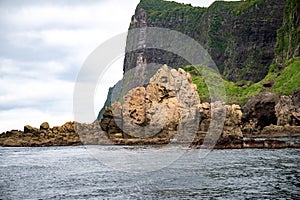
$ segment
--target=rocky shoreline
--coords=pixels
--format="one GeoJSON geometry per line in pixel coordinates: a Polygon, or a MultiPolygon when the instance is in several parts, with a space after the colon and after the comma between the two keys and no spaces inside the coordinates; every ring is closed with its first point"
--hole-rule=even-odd
{"type": "Polygon", "coordinates": [[[175,70],[163,65],[144,87],[136,87],[125,93],[122,103],[117,101],[105,109],[102,119],[91,124],[68,122],[61,126],[55,126],[51,128],[47,122],[42,123],[39,128],[26,125],[23,131],[13,130],[0,134],[0,146],[11,147],[69,146],[74,145],[152,145],[183,144],[192,148],[213,148],[217,149],[232,148],[238,149],[251,148],[300,148],[300,143],[293,141],[284,141],[279,138],[300,138],[300,89],[290,96],[276,96],[270,91],[265,91],[252,99],[243,107],[235,104],[227,105],[221,102],[201,102],[197,92],[197,87],[192,83],[190,74],[181,69],[175,70]]]}
{"type": "MultiPolygon", "coordinates": [[[[72,122],[68,122],[61,126],[50,128],[47,122],[44,122],[39,129],[26,125],[24,127],[24,131],[17,130],[13,130],[0,134],[0,146],[5,147],[34,147],[57,146],[68,146],[91,145],[165,145],[170,144],[170,138],[124,138],[120,135],[115,134],[115,136],[109,138],[108,134],[104,131],[103,131],[98,123],[92,124],[83,124],[72,122]]],[[[208,141],[204,144],[204,138],[196,138],[192,143],[187,145],[188,147],[198,149],[200,148],[205,149],[209,148],[216,149],[246,149],[253,148],[270,149],[293,148],[300,148],[300,140],[299,131],[300,127],[297,127],[297,131],[295,135],[287,134],[263,134],[253,137],[236,138],[232,136],[219,138],[217,141],[208,141]],[[295,139],[295,140],[299,139],[297,142],[293,141],[285,141],[280,139],[282,138],[295,139]]],[[[183,145],[173,141],[172,145],[183,145]]],[[[279,127],[285,129],[288,127],[279,127]]]]}

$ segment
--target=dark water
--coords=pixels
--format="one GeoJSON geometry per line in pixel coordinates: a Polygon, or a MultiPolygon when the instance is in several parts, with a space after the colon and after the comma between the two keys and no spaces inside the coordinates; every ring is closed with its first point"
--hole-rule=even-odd
{"type": "MultiPolygon", "coordinates": [[[[200,159],[198,150],[192,151],[178,159],[174,163],[156,171],[136,173],[134,167],[131,171],[117,171],[112,167],[101,162],[85,147],[48,147],[44,148],[0,148],[0,199],[300,199],[300,149],[266,150],[253,149],[235,150],[213,150],[204,158],[200,159]]],[[[111,146],[97,147],[99,154],[104,153],[109,154],[111,146]]],[[[181,154],[187,150],[182,149],[172,152],[176,154],[181,154]]],[[[121,154],[125,150],[120,147],[113,147],[121,154]]],[[[130,164],[125,161],[120,164],[120,168],[130,164]]],[[[157,150],[149,148],[143,151],[151,152],[157,150]]],[[[111,160],[115,159],[115,154],[111,154],[111,160]]],[[[148,158],[149,164],[153,161],[148,158]]],[[[138,150],[129,149],[134,152],[138,150]]]]}

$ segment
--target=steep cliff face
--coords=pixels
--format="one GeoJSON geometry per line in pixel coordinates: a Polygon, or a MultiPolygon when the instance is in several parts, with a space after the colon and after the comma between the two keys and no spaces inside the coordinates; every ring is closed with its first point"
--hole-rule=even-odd
{"type": "MultiPolygon", "coordinates": [[[[181,4],[174,2],[168,2],[161,0],[142,0],[138,5],[130,24],[130,29],[139,28],[142,30],[147,27],[157,27],[166,28],[178,31],[187,35],[199,42],[209,53],[217,65],[221,73],[228,79],[233,81],[246,80],[257,82],[263,78],[268,72],[268,68],[274,58],[274,49],[276,42],[277,30],[281,27],[283,19],[283,12],[285,4],[285,0],[250,0],[242,2],[225,2],[217,1],[208,8],[193,7],[190,5],[181,4]]],[[[138,51],[126,53],[124,67],[124,72],[135,67],[139,61],[137,58],[143,58],[142,60],[147,63],[153,63],[166,64],[172,67],[180,67],[189,64],[187,61],[171,53],[156,49],[147,49],[147,41],[140,38],[138,40],[144,44],[138,51]]]]}
{"type": "Polygon", "coordinates": [[[299,29],[300,23],[300,4],[298,0],[287,0],[286,6],[284,12],[284,20],[283,25],[278,31],[277,42],[275,51],[276,55],[276,63],[281,64],[285,61],[295,57],[299,57],[300,55],[300,27],[299,29]]]}

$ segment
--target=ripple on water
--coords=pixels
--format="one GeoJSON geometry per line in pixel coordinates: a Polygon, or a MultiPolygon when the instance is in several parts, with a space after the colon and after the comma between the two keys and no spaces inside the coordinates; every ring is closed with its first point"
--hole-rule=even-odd
{"type": "MultiPolygon", "coordinates": [[[[289,199],[300,199],[300,150],[296,149],[265,150],[257,149],[231,150],[213,150],[205,158],[201,158],[198,151],[194,150],[182,156],[173,163],[159,170],[145,173],[133,173],[115,170],[98,160],[84,147],[46,147],[44,148],[0,148],[0,198],[5,199],[133,199],[204,199],[208,198],[223,199],[242,199],[261,198],[272,199],[276,198],[289,199]]],[[[158,151],[150,147],[137,149],[130,147],[123,148],[118,146],[99,147],[109,156],[111,152],[118,152],[131,151],[135,154],[158,151]]],[[[169,149],[168,153],[180,154],[187,150],[169,149]]],[[[149,160],[150,163],[156,160],[149,160]]]]}

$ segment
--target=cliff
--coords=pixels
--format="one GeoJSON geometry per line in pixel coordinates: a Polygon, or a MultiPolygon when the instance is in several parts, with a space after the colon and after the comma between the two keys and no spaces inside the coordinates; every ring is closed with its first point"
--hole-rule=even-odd
{"type": "MultiPolygon", "coordinates": [[[[231,2],[217,1],[208,8],[193,7],[189,5],[160,0],[142,0],[138,5],[130,23],[129,30],[139,29],[140,33],[135,40],[140,43],[140,49],[136,51],[128,51],[125,56],[123,71],[125,83],[119,83],[110,90],[118,90],[126,85],[125,93],[135,85],[129,80],[141,78],[137,66],[145,72],[150,73],[148,69],[144,69],[151,63],[166,64],[171,67],[176,68],[183,66],[183,69],[191,73],[193,82],[198,86],[198,94],[203,101],[210,101],[210,95],[205,81],[206,77],[199,76],[199,66],[193,67],[184,59],[175,54],[158,49],[147,49],[147,33],[142,31],[148,27],[159,27],[171,29],[184,33],[199,42],[210,54],[222,75],[227,97],[226,103],[244,105],[252,97],[267,89],[273,91],[277,94],[290,95],[300,86],[299,31],[299,4],[297,0],[250,0],[238,2],[231,2]]],[[[134,44],[129,33],[126,48],[129,49],[134,44]]],[[[109,93],[105,107],[111,105],[109,93]]],[[[97,120],[101,119],[105,106],[100,113],[97,120]]]]}
{"type": "MultiPolygon", "coordinates": [[[[188,5],[160,0],[142,0],[136,8],[135,14],[132,18],[129,29],[151,27],[155,27],[166,28],[178,31],[185,34],[199,42],[209,53],[224,77],[231,81],[248,80],[253,82],[257,82],[264,78],[268,72],[269,67],[274,58],[274,48],[276,43],[277,31],[282,25],[283,21],[283,13],[285,5],[285,0],[251,0],[240,2],[232,2],[216,1],[208,8],[193,7],[188,5]]],[[[130,69],[135,67],[137,62],[137,55],[142,56],[147,63],[155,63],[166,64],[172,67],[181,67],[190,64],[186,61],[171,53],[156,49],[148,49],[144,48],[134,52],[130,52],[126,54],[124,65],[124,73],[130,69]]],[[[145,39],[144,44],[148,44],[145,39]]]]}
{"type": "Polygon", "coordinates": [[[285,7],[284,16],[283,26],[278,30],[277,38],[277,42],[275,51],[276,55],[276,63],[281,64],[288,60],[292,58],[299,57],[300,55],[300,27],[299,29],[300,21],[300,4],[298,0],[288,0],[285,7]]]}

